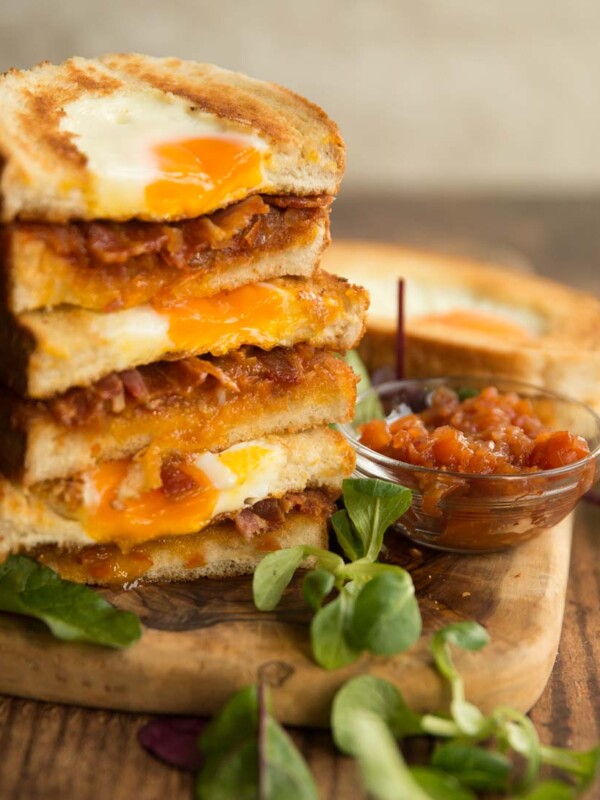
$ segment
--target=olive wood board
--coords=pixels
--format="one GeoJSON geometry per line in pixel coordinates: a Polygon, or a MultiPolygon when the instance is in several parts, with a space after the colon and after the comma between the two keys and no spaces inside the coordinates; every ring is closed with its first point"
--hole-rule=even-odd
{"type": "Polygon", "coordinates": [[[467,697],[487,711],[507,704],[525,712],[533,706],[544,689],[556,657],[563,618],[573,522],[571,516],[556,527],[512,550],[492,554],[459,555],[418,548],[398,535],[387,534],[388,558],[411,571],[423,617],[424,631],[420,641],[407,652],[391,657],[362,656],[355,664],[335,671],[322,670],[311,660],[308,629],[310,615],[300,593],[300,578],[296,578],[275,612],[260,612],[253,606],[250,577],[148,586],[127,590],[101,590],[118,607],[135,611],[145,624],[142,639],[125,651],[55,641],[37,621],[0,613],[0,692],[47,701],[128,711],[202,715],[215,713],[234,690],[261,678],[271,685],[277,717],[283,722],[296,725],[326,726],[333,696],[340,685],[354,675],[369,673],[395,682],[415,710],[439,710],[447,706],[448,692],[432,665],[426,644],[431,632],[447,623],[474,618],[487,627],[492,641],[482,652],[456,652],[456,662],[466,682],[467,697]]]}

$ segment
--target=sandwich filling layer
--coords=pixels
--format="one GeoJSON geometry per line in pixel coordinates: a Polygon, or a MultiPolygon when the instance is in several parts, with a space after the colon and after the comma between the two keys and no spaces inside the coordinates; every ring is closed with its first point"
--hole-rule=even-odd
{"type": "Polygon", "coordinates": [[[51,312],[31,312],[20,316],[15,325],[8,319],[8,330],[0,339],[0,348],[7,350],[0,360],[0,374],[7,384],[35,398],[46,397],[78,385],[86,385],[113,371],[119,371],[165,358],[173,359],[208,353],[219,356],[248,344],[267,350],[277,346],[290,347],[300,342],[331,349],[351,349],[362,335],[368,299],[365,291],[338,278],[322,273],[311,279],[285,278],[252,284],[207,298],[192,297],[175,302],[158,299],[155,303],[106,314],[77,310],[63,310],[51,312]]]}
{"type": "Polygon", "coordinates": [[[110,222],[102,221],[57,224],[16,222],[3,226],[0,274],[4,273],[5,292],[8,309],[15,313],[66,304],[99,311],[115,310],[144,304],[156,297],[203,296],[259,279],[286,274],[310,275],[328,241],[330,197],[263,197],[255,195],[213,214],[177,223],[110,222]]]}
{"type": "Polygon", "coordinates": [[[0,484],[0,539],[7,550],[55,542],[64,546],[84,546],[91,543],[117,543],[124,551],[139,543],[166,536],[194,533],[214,522],[233,517],[260,501],[314,488],[339,493],[342,481],[353,469],[354,453],[342,435],[328,427],[285,436],[271,436],[240,443],[217,453],[207,451],[177,458],[163,458],[150,449],[138,458],[104,463],[76,477],[37,484],[29,489],[5,481],[0,484]]]}
{"type": "Polygon", "coordinates": [[[90,469],[104,461],[128,458],[150,445],[156,452],[181,454],[226,448],[236,443],[274,433],[291,433],[333,422],[350,421],[354,404],[356,377],[344,361],[331,353],[300,344],[292,348],[275,348],[269,352],[246,347],[219,358],[192,358],[171,362],[161,362],[110,375],[87,388],[75,389],[44,402],[24,400],[8,390],[0,390],[0,415],[10,422],[0,433],[0,471],[28,485],[90,469]]]}
{"type": "Polygon", "coordinates": [[[328,541],[327,520],[334,509],[329,493],[316,490],[308,490],[301,493],[290,493],[277,500],[263,501],[237,515],[234,519],[212,524],[199,533],[158,539],[138,545],[124,552],[115,544],[90,545],[77,549],[48,545],[28,550],[26,554],[49,566],[65,579],[82,583],[132,586],[141,578],[144,582],[160,580],[190,580],[202,577],[220,577],[250,573],[268,552],[299,545],[327,548],[328,541]],[[252,531],[247,530],[250,519],[253,526],[252,531]]]}

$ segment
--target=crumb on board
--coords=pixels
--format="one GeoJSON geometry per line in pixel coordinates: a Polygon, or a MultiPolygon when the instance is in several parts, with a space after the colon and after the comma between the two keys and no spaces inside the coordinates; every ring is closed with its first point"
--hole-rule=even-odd
{"type": "Polygon", "coordinates": [[[471,596],[471,592],[466,591],[461,594],[461,597],[466,598],[471,596]]]}

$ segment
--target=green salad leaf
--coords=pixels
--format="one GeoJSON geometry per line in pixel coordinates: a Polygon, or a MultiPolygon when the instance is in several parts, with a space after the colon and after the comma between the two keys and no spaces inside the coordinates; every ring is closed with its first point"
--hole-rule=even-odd
{"type": "Polygon", "coordinates": [[[261,561],[254,572],[253,581],[254,602],[259,610],[268,611],[274,609],[278,604],[284,591],[290,582],[296,570],[306,557],[304,547],[298,546],[272,552],[261,561]]]}
{"type": "Polygon", "coordinates": [[[347,681],[336,694],[332,708],[331,724],[334,741],[340,750],[349,755],[355,755],[360,748],[360,742],[355,742],[352,725],[355,714],[361,711],[371,712],[383,720],[394,737],[398,739],[423,733],[420,716],[409,709],[398,689],[391,683],[375,676],[361,675],[347,681]]]}
{"type": "Polygon", "coordinates": [[[538,784],[530,791],[525,794],[514,796],[514,800],[525,800],[574,800],[577,796],[576,790],[565,784],[555,780],[548,780],[538,784]]]}
{"type": "MultiPolygon", "coordinates": [[[[377,800],[399,800],[399,798],[410,798],[410,800],[432,800],[432,796],[427,792],[413,776],[404,759],[389,728],[380,715],[364,709],[357,708],[349,720],[345,735],[350,737],[352,752],[357,761],[363,784],[371,796],[377,800]]],[[[468,798],[449,795],[444,800],[472,800],[468,798]]]]}
{"type": "Polygon", "coordinates": [[[366,650],[379,655],[391,655],[405,650],[417,641],[420,635],[422,626],[421,617],[415,595],[413,582],[407,572],[398,568],[394,571],[387,571],[374,576],[364,586],[356,597],[351,622],[351,641],[358,650],[366,650]]]}
{"type": "Polygon", "coordinates": [[[311,622],[310,631],[313,654],[318,664],[327,669],[336,669],[354,662],[360,655],[361,649],[353,646],[349,635],[355,604],[355,599],[350,588],[346,585],[335,599],[317,611],[311,622]]]}
{"type": "Polygon", "coordinates": [[[419,786],[423,790],[427,793],[427,797],[433,800],[476,800],[476,795],[466,786],[462,784],[454,775],[432,767],[419,766],[415,766],[410,768],[411,775],[419,786]]]}
{"type": "MultiPolygon", "coordinates": [[[[372,393],[367,397],[362,399],[356,404],[353,424],[356,426],[363,424],[373,419],[384,417],[384,410],[381,402],[376,393],[372,393]]],[[[352,368],[359,378],[359,382],[357,386],[357,395],[361,395],[373,386],[367,369],[357,351],[348,351],[345,355],[345,361],[352,368]]]]}
{"type": "Polygon", "coordinates": [[[56,638],[72,642],[86,642],[116,648],[126,648],[141,637],[141,626],[137,616],[131,612],[116,609],[89,587],[61,579],[53,570],[23,556],[10,556],[0,567],[0,610],[33,617],[45,623],[56,638]]]}
{"type": "Polygon", "coordinates": [[[385,530],[410,506],[411,492],[403,487],[378,480],[348,479],[343,482],[343,497],[346,508],[334,514],[332,522],[341,546],[350,563],[334,553],[314,548],[301,546],[269,553],[258,565],[253,578],[253,594],[255,603],[260,610],[275,609],[298,567],[309,557],[316,561],[316,569],[305,574],[302,593],[307,604],[315,613],[311,623],[311,640],[313,655],[318,664],[328,669],[335,669],[352,663],[365,651],[380,655],[389,655],[404,650],[417,640],[421,631],[421,619],[412,581],[407,572],[399,567],[375,562],[382,547],[385,530]],[[324,605],[327,598],[335,589],[338,594],[324,605]]]}
{"type": "Polygon", "coordinates": [[[308,606],[315,612],[320,609],[325,598],[330,594],[334,587],[335,583],[335,576],[332,572],[322,569],[318,569],[309,571],[305,576],[303,582],[303,596],[308,606]]]}
{"type": "Polygon", "coordinates": [[[331,520],[333,528],[336,534],[337,540],[345,555],[351,562],[362,558],[366,555],[366,550],[363,541],[354,528],[346,510],[339,510],[333,514],[331,520]]]}
{"type": "Polygon", "coordinates": [[[449,644],[473,651],[479,650],[488,643],[489,637],[484,628],[476,622],[466,621],[449,625],[439,630],[433,635],[430,646],[431,651],[440,674],[448,680],[452,692],[451,709],[452,718],[462,733],[471,736],[485,736],[489,731],[491,725],[478,708],[465,700],[464,683],[454,664],[451,654],[449,644]]]}
{"type": "Polygon", "coordinates": [[[438,672],[451,684],[451,719],[441,714],[418,715],[409,709],[397,688],[383,679],[367,676],[354,677],[338,691],[333,701],[331,723],[334,740],[341,751],[357,758],[366,788],[377,798],[393,797],[390,787],[396,782],[409,798],[472,800],[481,792],[521,800],[564,800],[578,797],[597,777],[600,767],[600,746],[586,752],[577,752],[541,745],[533,723],[527,716],[511,708],[498,708],[488,717],[464,698],[464,684],[451,657],[450,644],[475,651],[481,649],[488,641],[487,631],[475,622],[453,623],[435,632],[430,646],[438,672]],[[408,767],[397,747],[392,749],[391,742],[425,732],[438,738],[429,765],[408,767]],[[554,780],[539,782],[540,768],[545,764],[565,772],[572,783],[565,783],[554,780]],[[511,754],[518,757],[519,768],[515,761],[511,754]]]}
{"type": "Polygon", "coordinates": [[[597,778],[600,771],[600,745],[590,750],[581,752],[549,746],[540,745],[540,754],[542,763],[561,770],[572,776],[578,783],[581,789],[587,788],[597,778]]]}
{"type": "Polygon", "coordinates": [[[385,531],[407,511],[411,504],[412,496],[410,490],[397,484],[375,479],[351,479],[343,480],[343,493],[344,503],[350,524],[362,543],[362,552],[360,556],[372,562],[376,561],[381,550],[385,531]]]}
{"type": "Polygon", "coordinates": [[[478,746],[456,741],[437,745],[431,759],[431,765],[453,775],[464,785],[476,790],[492,792],[501,792],[507,789],[512,767],[510,759],[503,753],[492,751],[478,746]]]}
{"type": "Polygon", "coordinates": [[[270,713],[266,687],[248,686],[235,694],[217,717],[212,720],[200,738],[200,748],[206,760],[196,782],[196,797],[200,800],[275,800],[280,797],[289,800],[318,800],[318,794],[312,777],[305,762],[288,735],[270,713]]]}

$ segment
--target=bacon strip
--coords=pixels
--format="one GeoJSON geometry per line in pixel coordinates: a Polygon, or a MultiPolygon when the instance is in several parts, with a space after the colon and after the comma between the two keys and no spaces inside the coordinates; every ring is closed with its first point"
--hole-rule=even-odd
{"type": "Polygon", "coordinates": [[[248,346],[216,360],[192,357],[171,362],[160,362],[111,374],[88,387],[72,389],[62,395],[46,401],[44,405],[57,422],[68,427],[83,426],[108,414],[120,414],[126,407],[145,406],[154,410],[174,397],[186,397],[210,379],[233,394],[251,390],[256,381],[268,381],[282,385],[295,385],[318,356],[313,348],[306,345],[299,345],[293,348],[275,348],[267,353],[248,346]]]}
{"type": "Polygon", "coordinates": [[[252,507],[244,509],[235,516],[234,521],[236,528],[246,539],[250,539],[257,534],[276,529],[284,522],[286,514],[292,510],[311,515],[331,514],[333,507],[333,502],[327,492],[316,490],[307,490],[299,493],[288,493],[279,499],[273,498],[268,498],[255,503],[252,507]]]}
{"type": "Polygon", "coordinates": [[[334,196],[328,195],[294,196],[274,195],[273,196],[265,197],[265,201],[280,208],[293,208],[297,209],[308,208],[328,208],[334,201],[334,196]]]}
{"type": "Polygon", "coordinates": [[[113,268],[113,273],[128,262],[157,253],[167,265],[180,269],[196,269],[202,262],[202,254],[208,251],[225,249],[242,235],[246,246],[256,246],[258,237],[268,235],[269,227],[261,229],[260,220],[270,214],[276,218],[287,209],[308,211],[327,208],[334,199],[328,196],[294,197],[265,197],[254,195],[210,215],[173,223],[147,223],[133,220],[122,223],[100,221],[65,224],[15,223],[20,229],[45,242],[47,246],[59,255],[81,265],[113,268]]]}
{"type": "Polygon", "coordinates": [[[177,499],[189,494],[198,488],[198,484],[191,475],[184,470],[181,465],[174,461],[168,461],[162,464],[161,469],[162,490],[165,495],[170,498],[177,499]]]}

